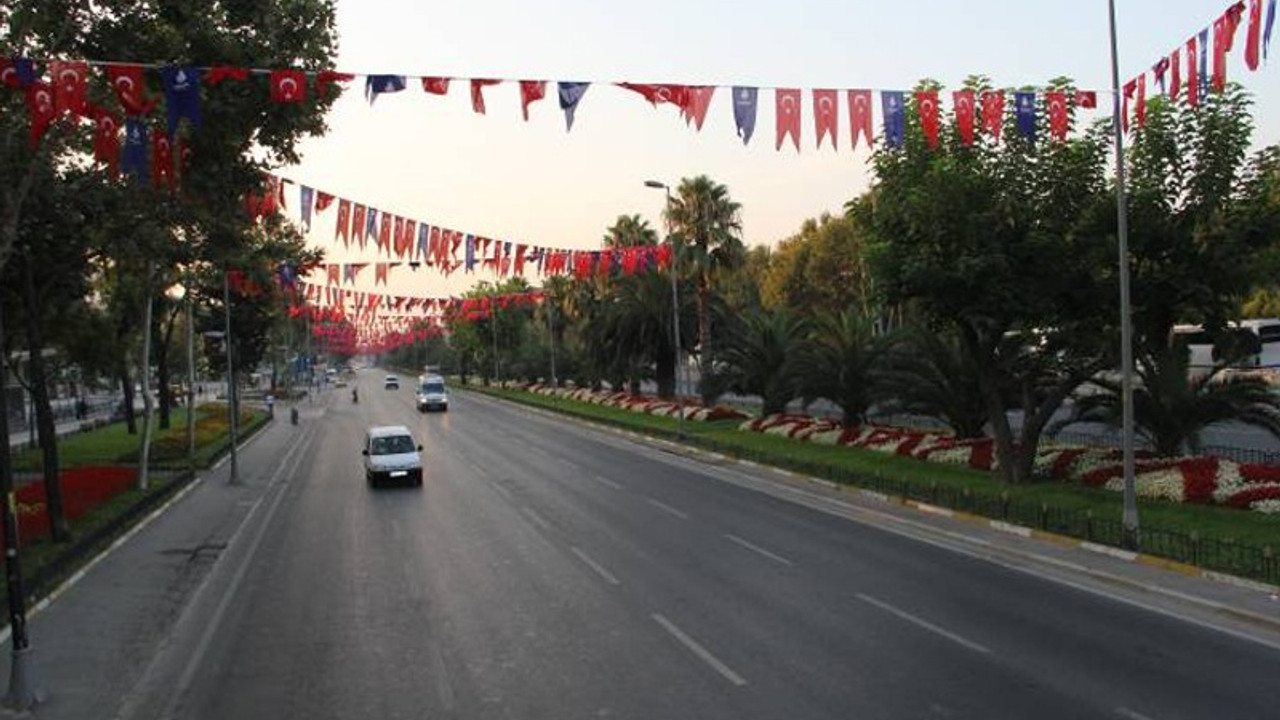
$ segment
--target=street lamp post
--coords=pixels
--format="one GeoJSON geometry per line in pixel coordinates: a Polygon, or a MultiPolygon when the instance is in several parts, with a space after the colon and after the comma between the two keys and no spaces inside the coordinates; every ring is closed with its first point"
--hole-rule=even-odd
{"type": "Polygon", "coordinates": [[[671,282],[673,329],[675,353],[675,392],[678,409],[677,420],[677,437],[681,440],[685,440],[684,411],[683,399],[680,390],[682,361],[678,293],[678,263],[679,253],[671,225],[671,193],[668,185],[657,180],[649,180],[644,183],[646,187],[665,190],[665,221],[668,239],[671,244],[672,254],[670,278],[671,282]]]}
{"type": "Polygon", "coordinates": [[[238,409],[238,396],[233,353],[231,300],[229,278],[229,271],[224,268],[224,346],[226,354],[227,393],[229,417],[229,484],[235,485],[239,483],[237,449],[238,409]]]}
{"type": "Polygon", "coordinates": [[[1113,132],[1116,161],[1117,220],[1120,283],[1122,403],[1123,520],[1124,544],[1134,550],[1138,545],[1139,523],[1136,499],[1134,437],[1132,324],[1131,315],[1130,278],[1128,243],[1126,174],[1121,116],[1122,109],[1120,89],[1114,0],[1108,0],[1111,50],[1113,102],[1113,132]]]}

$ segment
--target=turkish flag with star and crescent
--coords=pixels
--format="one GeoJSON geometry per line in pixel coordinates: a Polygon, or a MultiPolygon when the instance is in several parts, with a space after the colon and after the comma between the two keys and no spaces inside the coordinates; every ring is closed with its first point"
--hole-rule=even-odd
{"type": "Polygon", "coordinates": [[[687,123],[692,122],[697,130],[701,131],[716,86],[689,86],[687,90],[688,98],[687,104],[683,111],[687,123]]]}
{"type": "Polygon", "coordinates": [[[982,130],[993,137],[996,142],[1000,141],[1003,122],[1005,99],[1003,91],[997,90],[988,90],[981,93],[980,98],[982,125],[982,130]]]}
{"type": "Polygon", "coordinates": [[[923,133],[930,148],[936,148],[939,140],[939,118],[938,95],[937,90],[917,91],[915,97],[923,133]]]}
{"type": "Polygon", "coordinates": [[[815,129],[817,137],[817,147],[821,148],[824,136],[829,135],[833,149],[838,149],[838,100],[837,91],[833,89],[814,89],[813,94],[815,129]]]}
{"type": "Polygon", "coordinates": [[[33,150],[37,147],[46,132],[57,116],[53,87],[47,83],[37,81],[26,88],[25,100],[30,120],[29,137],[29,145],[33,150]]]}
{"type": "Polygon", "coordinates": [[[147,96],[145,81],[143,75],[143,68],[139,65],[110,65],[106,68],[109,82],[127,115],[136,117],[150,113],[155,106],[156,102],[147,96]]]}
{"type": "Polygon", "coordinates": [[[953,103],[956,125],[961,140],[964,145],[973,145],[975,132],[975,93],[971,90],[953,91],[953,103]]]}
{"type": "Polygon", "coordinates": [[[546,81],[542,80],[521,80],[519,84],[520,88],[522,113],[525,121],[529,121],[529,104],[545,98],[546,88],[546,81]]]}
{"type": "Polygon", "coordinates": [[[861,89],[847,90],[847,99],[849,107],[852,138],[852,146],[856,149],[859,137],[863,137],[868,147],[872,145],[874,133],[873,126],[872,94],[871,90],[861,89]]]}
{"type": "Polygon", "coordinates": [[[1069,117],[1066,93],[1059,91],[1050,91],[1045,94],[1048,110],[1051,138],[1057,141],[1065,140],[1069,126],[1069,117]]]}
{"type": "Polygon", "coordinates": [[[776,149],[780,150],[786,137],[790,135],[798,152],[800,148],[801,90],[792,88],[779,88],[775,90],[776,104],[776,149]]]}
{"type": "Polygon", "coordinates": [[[307,79],[305,74],[302,70],[290,69],[278,69],[272,71],[270,75],[270,98],[273,103],[297,103],[305,100],[307,91],[307,79]]]}
{"type": "Polygon", "coordinates": [[[87,66],[85,62],[53,61],[50,65],[50,72],[53,81],[55,110],[58,114],[87,115],[87,66]]]}
{"type": "Polygon", "coordinates": [[[89,113],[94,123],[93,147],[95,161],[105,164],[110,175],[113,179],[118,177],[119,165],[121,119],[116,113],[104,107],[94,105],[90,107],[89,113]]]}

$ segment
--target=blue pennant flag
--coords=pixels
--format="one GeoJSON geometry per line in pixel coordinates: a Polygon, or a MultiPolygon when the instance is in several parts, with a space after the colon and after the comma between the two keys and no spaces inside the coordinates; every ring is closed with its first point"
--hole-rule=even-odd
{"type": "Polygon", "coordinates": [[[1276,15],[1276,8],[1277,4],[1276,0],[1269,0],[1267,9],[1264,33],[1262,47],[1264,60],[1269,56],[1269,46],[1271,42],[1272,31],[1276,15]]]}
{"type": "Polygon", "coordinates": [[[405,76],[382,74],[384,75],[369,75],[366,80],[365,95],[371,106],[379,94],[399,92],[405,90],[406,86],[405,76]]]}
{"type": "Polygon", "coordinates": [[[1036,108],[1034,92],[1017,92],[1015,96],[1015,105],[1018,129],[1020,134],[1029,141],[1034,142],[1036,133],[1036,108]]]}
{"type": "Polygon", "coordinates": [[[576,108],[589,86],[588,82],[558,82],[559,103],[565,114],[567,131],[572,130],[576,108]]]}
{"type": "Polygon", "coordinates": [[[887,147],[893,149],[901,147],[904,143],[905,131],[904,93],[900,91],[882,91],[882,109],[884,121],[884,127],[885,143],[887,147]]]}
{"type": "Polygon", "coordinates": [[[125,124],[125,138],[120,160],[120,169],[123,174],[137,182],[145,184],[149,180],[148,157],[148,130],[144,120],[140,118],[127,117],[125,124]]]}
{"type": "Polygon", "coordinates": [[[14,56],[11,60],[17,79],[19,87],[24,88],[28,87],[36,82],[36,76],[34,64],[29,58],[24,57],[14,56]]]}
{"type": "Polygon", "coordinates": [[[370,206],[367,210],[366,219],[365,236],[372,239],[376,238],[378,226],[377,222],[378,218],[378,211],[370,206]]]}
{"type": "Polygon", "coordinates": [[[428,224],[420,222],[418,225],[417,238],[417,252],[421,254],[426,259],[430,260],[430,248],[429,235],[430,227],[428,224]]]}
{"type": "Polygon", "coordinates": [[[756,122],[758,94],[758,87],[733,87],[733,104],[734,116],[738,134],[746,145],[753,135],[756,122]]]}
{"type": "Polygon", "coordinates": [[[471,234],[467,234],[465,238],[465,266],[466,272],[471,272],[476,262],[475,257],[475,237],[471,234]]]}
{"type": "Polygon", "coordinates": [[[201,72],[198,68],[190,66],[166,66],[161,72],[164,89],[168,132],[170,139],[174,136],[181,120],[186,119],[196,130],[201,127],[201,105],[200,84],[201,72]]]}
{"type": "Polygon", "coordinates": [[[300,185],[300,194],[301,218],[304,226],[308,232],[311,228],[311,219],[314,196],[314,189],[305,185],[300,185]]]}
{"type": "Polygon", "coordinates": [[[278,273],[279,283],[284,287],[293,287],[297,279],[297,272],[295,267],[288,262],[284,262],[279,266],[278,273]]]}
{"type": "Polygon", "coordinates": [[[1207,27],[1199,32],[1199,73],[1198,77],[1199,89],[1199,96],[1203,102],[1208,97],[1209,87],[1208,55],[1209,37],[1209,30],[1207,27]]]}

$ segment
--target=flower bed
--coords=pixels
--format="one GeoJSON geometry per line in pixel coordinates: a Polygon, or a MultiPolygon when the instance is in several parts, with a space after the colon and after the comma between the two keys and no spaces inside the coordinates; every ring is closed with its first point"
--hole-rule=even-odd
{"type": "MultiPolygon", "coordinates": [[[[64,514],[68,521],[73,521],[114,496],[133,487],[137,479],[137,468],[119,466],[84,466],[63,471],[60,476],[64,514]]],[[[19,538],[19,546],[25,546],[35,539],[49,536],[51,532],[44,483],[37,479],[16,490],[16,498],[19,538]]]]}
{"type": "MultiPolygon", "coordinates": [[[[580,388],[554,388],[540,384],[523,386],[525,390],[543,395],[561,397],[583,402],[622,409],[637,413],[665,417],[677,417],[680,413],[680,406],[673,402],[642,395],[634,395],[624,392],[596,391],[580,388]]],[[[708,421],[745,418],[745,414],[725,406],[706,407],[687,403],[683,407],[685,419],[695,421],[708,421]]]]}
{"type": "MultiPolygon", "coordinates": [[[[1184,503],[1221,505],[1265,513],[1280,513],[1280,466],[1240,463],[1215,457],[1155,458],[1143,451],[1136,466],[1135,483],[1138,496],[1184,503]]],[[[933,462],[961,465],[989,471],[997,468],[993,438],[961,440],[942,432],[870,425],[844,429],[833,423],[805,416],[777,414],[745,421],[739,426],[742,431],[763,432],[821,444],[850,446],[933,462]]],[[[1035,461],[1035,472],[1043,476],[1116,491],[1123,491],[1123,468],[1120,450],[1061,446],[1049,446],[1040,448],[1035,461]]]]}

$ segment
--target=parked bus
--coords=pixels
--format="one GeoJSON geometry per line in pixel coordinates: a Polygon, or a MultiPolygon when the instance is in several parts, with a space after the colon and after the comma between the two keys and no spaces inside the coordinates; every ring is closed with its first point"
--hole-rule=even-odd
{"type": "MultiPolygon", "coordinates": [[[[1245,320],[1229,324],[1229,329],[1237,330],[1250,342],[1242,358],[1231,365],[1230,369],[1237,371],[1260,371],[1268,375],[1280,375],[1280,318],[1266,318],[1245,320]]],[[[1214,367],[1223,344],[1223,338],[1219,336],[1217,346],[1201,325],[1176,325],[1172,332],[1185,342],[1190,352],[1189,361],[1189,371],[1193,376],[1210,372],[1214,367]]]]}

